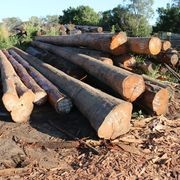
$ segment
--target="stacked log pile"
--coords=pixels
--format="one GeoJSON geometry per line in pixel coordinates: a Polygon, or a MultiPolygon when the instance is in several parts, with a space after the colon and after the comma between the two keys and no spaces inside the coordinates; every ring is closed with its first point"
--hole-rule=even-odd
{"type": "MultiPolygon", "coordinates": [[[[23,122],[28,120],[33,108],[33,103],[40,105],[45,103],[46,97],[53,107],[60,113],[69,113],[73,103],[77,108],[88,120],[97,133],[100,138],[113,139],[129,131],[133,105],[139,104],[152,113],[159,115],[165,114],[167,110],[169,99],[169,92],[167,86],[155,80],[152,80],[141,75],[133,72],[134,68],[138,66],[135,58],[130,53],[149,55],[162,60],[158,62],[166,63],[175,67],[177,62],[171,59],[167,60],[161,59],[161,54],[167,55],[175,51],[171,50],[169,42],[163,42],[158,38],[154,37],[148,38],[127,37],[125,33],[121,32],[117,34],[105,33],[87,33],[68,36],[69,35],[57,36],[38,36],[32,43],[33,47],[28,48],[28,53],[14,47],[8,50],[0,51],[1,76],[3,87],[3,102],[6,108],[11,114],[13,120],[17,122],[23,122]],[[101,82],[109,90],[108,93],[100,90],[87,83],[89,77],[97,81],[101,86],[101,82]],[[23,120],[18,115],[20,108],[17,110],[20,101],[23,105],[22,109],[26,107],[28,113],[23,120]],[[27,109],[24,102],[28,101],[31,106],[27,109]],[[29,94],[26,100],[21,100],[28,92],[29,94]]],[[[145,70],[152,70],[151,63],[147,61],[140,66],[145,70]]]]}

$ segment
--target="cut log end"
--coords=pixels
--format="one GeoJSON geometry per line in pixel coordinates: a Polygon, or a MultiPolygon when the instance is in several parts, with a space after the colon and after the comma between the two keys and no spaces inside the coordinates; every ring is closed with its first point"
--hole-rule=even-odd
{"type": "Polygon", "coordinates": [[[171,42],[169,41],[163,41],[162,44],[162,51],[167,51],[170,47],[171,49],[171,42]]]}
{"type": "Polygon", "coordinates": [[[11,114],[12,120],[18,123],[20,123],[27,122],[30,118],[31,112],[32,114],[33,106],[34,106],[32,102],[31,92],[29,91],[28,91],[22,95],[19,100],[17,104],[13,108],[11,112],[11,114]]]}
{"type": "Polygon", "coordinates": [[[2,98],[3,103],[6,109],[6,110],[10,112],[17,103],[19,100],[18,96],[14,95],[11,93],[5,93],[2,98]]]}
{"type": "Polygon", "coordinates": [[[112,110],[105,118],[105,119],[101,125],[98,130],[98,135],[100,138],[109,139],[114,139],[119,136],[128,132],[130,128],[130,122],[132,110],[132,104],[127,102],[124,103],[116,106],[112,109],[112,110]]]}
{"type": "Polygon", "coordinates": [[[38,105],[42,105],[46,103],[47,99],[47,93],[42,91],[38,91],[40,92],[36,92],[35,95],[34,104],[38,105]]]}
{"type": "Polygon", "coordinates": [[[156,93],[152,103],[153,110],[157,115],[161,115],[166,113],[167,112],[169,97],[169,93],[167,89],[162,89],[160,90],[156,93]]]}
{"type": "Polygon", "coordinates": [[[166,61],[165,62],[169,64],[171,64],[175,67],[178,63],[179,59],[178,60],[178,55],[176,54],[172,54],[171,59],[170,57],[170,62],[166,61]]]}
{"type": "Polygon", "coordinates": [[[130,102],[133,102],[134,101],[144,92],[145,88],[145,84],[143,79],[144,78],[138,75],[129,75],[124,81],[122,85],[124,90],[123,93],[124,98],[130,102]]]}
{"type": "Polygon", "coordinates": [[[55,108],[58,113],[69,113],[71,111],[73,104],[72,106],[72,102],[69,98],[65,97],[62,97],[64,98],[59,99],[56,104],[56,107],[55,108]]]}
{"type": "Polygon", "coordinates": [[[111,49],[113,54],[115,55],[124,54],[127,50],[125,45],[124,45],[127,41],[127,37],[125,33],[123,32],[121,32],[117,34],[112,37],[112,40],[110,45],[110,49],[111,49]]]}
{"type": "Polygon", "coordinates": [[[161,40],[160,39],[156,37],[152,37],[151,39],[150,37],[149,44],[149,50],[150,54],[155,55],[159,54],[161,50],[162,44],[161,40]]]}

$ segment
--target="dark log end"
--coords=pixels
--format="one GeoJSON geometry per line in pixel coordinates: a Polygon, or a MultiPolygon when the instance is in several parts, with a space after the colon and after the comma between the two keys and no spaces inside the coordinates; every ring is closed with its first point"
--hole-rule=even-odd
{"type": "Polygon", "coordinates": [[[144,91],[145,89],[145,84],[142,76],[138,75],[130,75],[128,76],[126,77],[128,78],[125,78],[122,85],[123,91],[123,97],[127,100],[131,102],[135,101],[144,91]]]}
{"type": "Polygon", "coordinates": [[[119,136],[128,132],[130,128],[130,122],[132,110],[132,104],[127,102],[120,104],[114,107],[110,112],[105,118],[103,122],[99,128],[97,132],[99,137],[101,138],[108,139],[114,139],[119,136]]]}
{"type": "Polygon", "coordinates": [[[72,102],[69,98],[65,97],[62,97],[64,98],[59,99],[56,104],[56,107],[55,108],[58,113],[69,113],[71,111],[73,104],[72,106],[72,102]]]}

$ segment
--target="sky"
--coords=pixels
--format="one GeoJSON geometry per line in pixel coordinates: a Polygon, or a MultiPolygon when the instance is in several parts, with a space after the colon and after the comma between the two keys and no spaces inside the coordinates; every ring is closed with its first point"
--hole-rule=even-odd
{"type": "MultiPolygon", "coordinates": [[[[62,11],[70,7],[76,7],[82,5],[87,5],[91,7],[97,12],[112,9],[123,2],[122,0],[3,0],[0,4],[0,20],[1,22],[3,18],[10,17],[18,17],[24,21],[28,20],[31,16],[45,17],[47,15],[63,15],[62,11]]],[[[154,3],[153,7],[154,11],[159,7],[166,7],[166,3],[171,3],[172,0],[154,0],[154,3]]],[[[150,24],[154,24],[156,21],[157,15],[156,11],[152,19],[150,19],[150,24]]]]}

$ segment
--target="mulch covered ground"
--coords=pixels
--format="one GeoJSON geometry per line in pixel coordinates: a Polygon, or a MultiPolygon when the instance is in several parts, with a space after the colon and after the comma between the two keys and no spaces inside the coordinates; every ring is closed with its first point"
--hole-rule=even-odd
{"type": "Polygon", "coordinates": [[[13,123],[10,118],[8,113],[3,108],[2,101],[0,104],[0,179],[10,179],[14,180],[25,179],[71,179],[69,180],[78,179],[114,179],[112,180],[121,179],[180,179],[180,107],[180,94],[178,88],[172,98],[169,107],[169,111],[166,116],[152,117],[140,117],[132,120],[132,126],[130,132],[112,141],[107,141],[99,139],[87,120],[74,108],[70,114],[66,115],[58,115],[50,106],[36,107],[29,123],[21,124],[13,123]]]}

